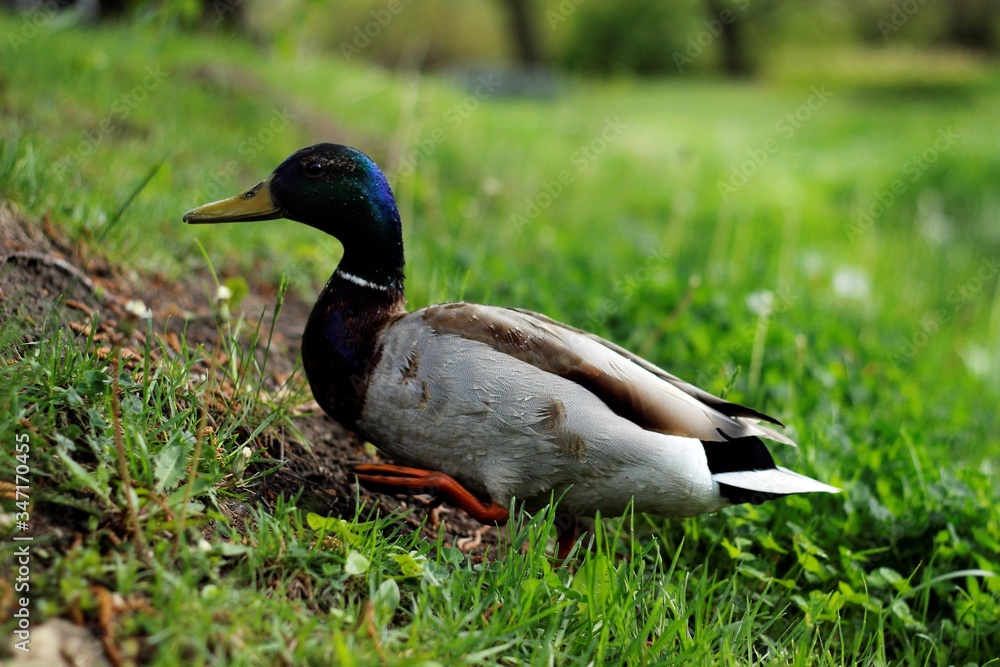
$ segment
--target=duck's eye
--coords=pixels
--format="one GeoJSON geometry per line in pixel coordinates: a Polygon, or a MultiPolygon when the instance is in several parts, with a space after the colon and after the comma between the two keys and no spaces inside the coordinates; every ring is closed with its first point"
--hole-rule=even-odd
{"type": "Polygon", "coordinates": [[[324,164],[317,162],[311,162],[306,164],[305,168],[304,168],[306,175],[313,177],[319,176],[323,173],[325,168],[324,164]]]}

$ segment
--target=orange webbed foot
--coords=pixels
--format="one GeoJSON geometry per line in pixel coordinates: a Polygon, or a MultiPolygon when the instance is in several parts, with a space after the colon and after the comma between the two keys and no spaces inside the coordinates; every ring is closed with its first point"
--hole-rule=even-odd
{"type": "Polygon", "coordinates": [[[496,503],[484,503],[452,477],[442,472],[385,464],[356,464],[353,469],[361,485],[380,487],[387,490],[418,489],[422,492],[440,494],[474,518],[483,523],[506,523],[509,518],[509,509],[496,503]]]}

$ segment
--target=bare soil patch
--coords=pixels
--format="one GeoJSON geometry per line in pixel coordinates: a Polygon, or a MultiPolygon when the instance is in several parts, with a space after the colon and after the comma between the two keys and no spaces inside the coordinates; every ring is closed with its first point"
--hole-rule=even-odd
{"type": "MultiPolygon", "coordinates": [[[[158,275],[139,275],[121,270],[87,247],[70,242],[60,229],[47,219],[36,223],[26,221],[10,203],[0,201],[0,328],[13,317],[21,342],[36,342],[49,325],[70,327],[82,342],[91,334],[98,341],[108,338],[115,323],[124,316],[123,305],[130,299],[141,299],[153,312],[153,333],[166,339],[183,331],[190,346],[203,345],[210,353],[217,340],[215,318],[204,298],[209,274],[189,276],[181,283],[171,282],[158,275]],[[99,314],[97,331],[89,330],[94,312],[99,314]]],[[[281,467],[254,485],[246,504],[236,503],[230,509],[234,516],[245,515],[246,505],[261,502],[271,506],[280,495],[290,496],[302,490],[299,507],[326,516],[353,517],[361,504],[363,514],[399,515],[408,530],[420,530],[428,541],[435,541],[440,533],[446,546],[456,546],[478,560],[496,553],[497,528],[484,526],[461,512],[426,496],[377,496],[359,487],[350,469],[354,463],[388,461],[323,413],[314,402],[295,423],[309,444],[278,440],[277,434],[264,432],[257,442],[281,467]]],[[[277,322],[268,360],[268,370],[277,388],[293,368],[300,352],[301,334],[312,306],[289,291],[277,322]]],[[[241,314],[255,322],[265,306],[272,313],[277,289],[273,285],[255,284],[240,306],[241,314]]],[[[48,517],[54,525],[60,523],[60,517],[48,517]]],[[[133,352],[137,357],[142,346],[134,345],[133,352]]]]}

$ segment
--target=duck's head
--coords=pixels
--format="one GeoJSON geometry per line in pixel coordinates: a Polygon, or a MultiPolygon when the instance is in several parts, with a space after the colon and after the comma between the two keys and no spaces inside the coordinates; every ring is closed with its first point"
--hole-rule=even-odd
{"type": "Polygon", "coordinates": [[[345,246],[341,267],[382,284],[401,282],[403,261],[401,226],[397,207],[387,180],[377,165],[363,153],[351,147],[323,143],[299,150],[279,165],[269,177],[241,194],[192,209],[184,215],[183,221],[194,224],[259,221],[285,218],[303,223],[335,236],[345,246]]]}

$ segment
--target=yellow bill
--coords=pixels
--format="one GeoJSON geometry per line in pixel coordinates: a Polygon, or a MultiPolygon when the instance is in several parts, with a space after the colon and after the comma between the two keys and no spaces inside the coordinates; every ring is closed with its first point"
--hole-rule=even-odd
{"type": "Polygon", "coordinates": [[[184,215],[183,221],[194,224],[268,220],[282,217],[282,213],[271,197],[270,185],[273,175],[252,188],[234,197],[209,203],[191,210],[184,215]]]}

